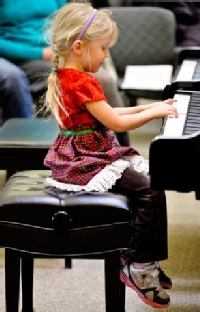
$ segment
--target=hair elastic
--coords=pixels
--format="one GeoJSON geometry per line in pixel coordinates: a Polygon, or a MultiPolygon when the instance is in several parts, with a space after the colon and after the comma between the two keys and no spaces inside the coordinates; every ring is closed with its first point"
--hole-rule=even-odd
{"type": "MultiPolygon", "coordinates": [[[[83,36],[87,30],[88,28],[91,24],[97,12],[97,9],[93,9],[93,11],[87,21],[84,27],[80,33],[75,41],[78,40],[80,40],[83,36]]],[[[69,48],[72,49],[72,46],[69,48]]]]}
{"type": "Polygon", "coordinates": [[[58,69],[54,68],[52,68],[52,72],[57,73],[58,71],[58,69]]]}

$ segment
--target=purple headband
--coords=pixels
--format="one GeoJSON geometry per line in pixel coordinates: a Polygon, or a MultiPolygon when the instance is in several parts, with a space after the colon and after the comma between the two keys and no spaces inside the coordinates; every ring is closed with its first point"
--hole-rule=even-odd
{"type": "MultiPolygon", "coordinates": [[[[80,33],[75,41],[78,40],[80,40],[83,36],[88,28],[92,22],[97,12],[97,9],[93,9],[93,11],[89,18],[88,19],[84,27],[80,33]]],[[[73,47],[69,48],[72,49],[72,48],[73,47]]]]}

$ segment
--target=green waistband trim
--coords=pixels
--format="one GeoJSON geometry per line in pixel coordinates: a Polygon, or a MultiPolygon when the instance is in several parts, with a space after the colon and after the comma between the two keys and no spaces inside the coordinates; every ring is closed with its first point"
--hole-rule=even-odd
{"type": "MultiPolygon", "coordinates": [[[[71,131],[67,130],[60,130],[60,134],[71,135],[78,135],[83,134],[92,133],[98,130],[92,129],[86,129],[84,130],[71,131]]],[[[118,141],[118,139],[117,134],[114,132],[114,134],[118,141]]]]}
{"type": "Polygon", "coordinates": [[[62,134],[71,135],[77,135],[91,133],[95,132],[97,130],[91,129],[87,129],[83,130],[72,131],[66,130],[60,130],[61,135],[62,134]]]}

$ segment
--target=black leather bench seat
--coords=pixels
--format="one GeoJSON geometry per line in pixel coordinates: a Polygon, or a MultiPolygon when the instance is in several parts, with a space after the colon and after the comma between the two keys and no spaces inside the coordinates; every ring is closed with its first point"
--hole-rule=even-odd
{"type": "Polygon", "coordinates": [[[44,183],[45,178],[52,173],[47,170],[31,170],[17,173],[10,177],[1,191],[0,214],[0,246],[5,248],[5,280],[6,312],[19,312],[20,271],[22,280],[22,312],[34,312],[33,301],[33,280],[34,258],[39,257],[72,257],[104,259],[105,293],[106,312],[125,312],[125,285],[120,281],[119,276],[121,251],[128,249],[131,235],[131,227],[129,207],[127,198],[119,194],[89,192],[69,193],[46,187],[44,183]]]}
{"type": "Polygon", "coordinates": [[[63,254],[72,255],[79,253],[86,254],[126,248],[130,237],[130,216],[127,198],[119,194],[90,192],[69,193],[46,187],[44,183],[46,177],[50,176],[51,172],[47,170],[32,170],[17,173],[10,178],[1,192],[0,223],[0,227],[2,234],[0,238],[0,247],[14,248],[21,251],[25,251],[50,255],[63,254]],[[12,228],[12,238],[9,234],[12,228]]]}

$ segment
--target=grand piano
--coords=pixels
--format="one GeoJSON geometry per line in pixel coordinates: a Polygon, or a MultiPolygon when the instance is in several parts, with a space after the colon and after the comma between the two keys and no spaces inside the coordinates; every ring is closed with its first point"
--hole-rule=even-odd
{"type": "MultiPolygon", "coordinates": [[[[155,137],[150,146],[149,156],[150,164],[151,185],[153,189],[175,190],[181,192],[189,192],[191,191],[200,192],[200,123],[195,120],[193,114],[193,105],[191,105],[192,101],[190,100],[188,110],[188,116],[185,112],[181,113],[179,118],[168,118],[163,122],[163,126],[160,135],[155,137]],[[196,126],[193,128],[193,123],[196,126]]],[[[193,99],[198,99],[198,103],[196,107],[199,112],[200,117],[200,92],[187,92],[183,94],[177,92],[177,96],[181,96],[193,99]]],[[[200,193],[196,195],[200,200],[200,193]]],[[[185,110],[185,105],[183,105],[183,106],[185,110]]]]}
{"type": "Polygon", "coordinates": [[[162,190],[174,190],[178,192],[188,192],[195,191],[196,199],[200,200],[200,69],[200,56],[198,60],[190,59],[183,61],[178,75],[176,81],[166,87],[163,93],[163,99],[172,98],[176,98],[177,102],[173,104],[177,109],[179,114],[179,118],[173,118],[167,117],[163,119],[163,123],[161,129],[160,134],[153,139],[150,146],[149,154],[151,185],[153,189],[162,190]],[[190,68],[190,76],[186,74],[186,67],[190,68]],[[189,66],[188,62],[192,62],[193,66],[189,66]]]}

